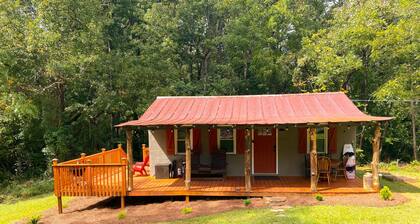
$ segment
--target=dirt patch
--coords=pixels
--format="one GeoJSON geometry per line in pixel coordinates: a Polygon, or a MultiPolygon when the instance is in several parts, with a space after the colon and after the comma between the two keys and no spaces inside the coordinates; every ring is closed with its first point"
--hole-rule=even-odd
{"type": "MultiPolygon", "coordinates": [[[[193,198],[187,207],[192,207],[192,213],[188,214],[182,214],[181,209],[185,207],[184,198],[156,197],[139,197],[127,199],[127,216],[122,220],[117,219],[120,203],[119,198],[88,198],[76,198],[69,202],[68,206],[64,210],[64,214],[58,216],[56,208],[45,212],[41,221],[43,223],[59,223],[66,224],[79,223],[83,224],[94,223],[148,223],[177,220],[181,219],[213,214],[232,210],[245,208],[242,198],[231,199],[211,198],[193,198]]],[[[397,193],[393,193],[393,200],[387,201],[382,200],[377,193],[373,194],[337,195],[324,195],[324,201],[319,202],[315,200],[314,195],[308,194],[284,194],[287,199],[286,205],[292,206],[323,205],[347,205],[377,207],[394,206],[408,201],[408,199],[401,194],[397,193]]],[[[250,208],[261,208],[267,206],[262,198],[252,198],[250,208]]]]}
{"type": "MultiPolygon", "coordinates": [[[[149,223],[175,220],[213,214],[238,209],[245,209],[243,199],[230,199],[214,200],[218,198],[200,198],[191,200],[188,206],[192,208],[192,213],[188,214],[184,214],[180,211],[186,206],[185,202],[179,198],[174,198],[174,200],[167,200],[171,198],[148,198],[146,197],[128,198],[126,207],[127,215],[123,220],[118,220],[117,217],[120,210],[119,198],[110,198],[106,199],[90,198],[78,198],[70,201],[68,207],[64,209],[63,215],[58,215],[56,209],[52,209],[45,212],[41,221],[43,223],[52,223],[69,224],[78,223],[82,224],[93,223],[149,223]]],[[[251,198],[252,203],[247,207],[256,208],[266,206],[261,198],[251,198]]]]}

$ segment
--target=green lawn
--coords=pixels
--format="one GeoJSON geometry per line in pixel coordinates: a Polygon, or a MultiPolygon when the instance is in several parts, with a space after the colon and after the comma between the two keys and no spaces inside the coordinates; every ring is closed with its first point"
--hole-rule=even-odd
{"type": "MultiPolygon", "coordinates": [[[[214,215],[182,220],[176,223],[214,223],[221,224],[225,223],[229,224],[234,223],[313,223],[335,223],[339,224],[346,223],[350,224],[355,223],[420,223],[420,182],[418,178],[414,185],[402,183],[390,182],[383,179],[382,184],[389,186],[393,192],[401,192],[411,200],[405,204],[397,206],[380,208],[372,207],[348,206],[305,206],[295,207],[285,211],[285,217],[279,217],[268,209],[246,209],[227,212],[214,215]]],[[[417,169],[410,167],[393,170],[387,170],[396,175],[408,174],[412,177],[418,177],[417,169]]]]}
{"type": "MultiPolygon", "coordinates": [[[[53,194],[43,195],[26,200],[19,201],[15,203],[9,204],[0,204],[0,224],[7,223],[11,223],[14,221],[20,220],[26,218],[30,218],[38,216],[44,211],[57,205],[57,198],[53,194]]],[[[65,206],[69,198],[63,198],[63,206],[65,206]]]]}

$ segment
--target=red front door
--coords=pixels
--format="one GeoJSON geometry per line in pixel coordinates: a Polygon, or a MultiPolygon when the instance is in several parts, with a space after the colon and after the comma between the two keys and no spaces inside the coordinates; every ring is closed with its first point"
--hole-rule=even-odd
{"type": "Polygon", "coordinates": [[[258,128],[254,130],[254,173],[276,173],[276,130],[269,128],[258,128]]]}

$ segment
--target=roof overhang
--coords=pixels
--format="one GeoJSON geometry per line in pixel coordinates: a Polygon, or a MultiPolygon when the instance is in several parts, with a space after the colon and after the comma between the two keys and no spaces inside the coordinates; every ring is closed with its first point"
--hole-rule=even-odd
{"type": "Polygon", "coordinates": [[[327,93],[287,94],[271,95],[224,96],[203,96],[158,97],[139,119],[126,122],[116,125],[116,127],[130,127],[137,126],[151,129],[168,126],[175,127],[212,126],[240,126],[244,127],[257,126],[275,126],[279,127],[302,126],[325,126],[341,124],[354,124],[352,125],[389,121],[393,117],[383,117],[367,115],[360,111],[344,93],[340,92],[329,92],[327,93]]]}

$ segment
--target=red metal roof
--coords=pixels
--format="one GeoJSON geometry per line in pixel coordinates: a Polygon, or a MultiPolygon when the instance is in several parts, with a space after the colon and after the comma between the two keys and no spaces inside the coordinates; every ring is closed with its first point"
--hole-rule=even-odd
{"type": "Polygon", "coordinates": [[[340,92],[329,92],[325,93],[286,94],[270,95],[219,96],[187,96],[165,97],[158,97],[141,117],[137,120],[127,122],[117,125],[117,127],[128,126],[147,126],[170,125],[196,125],[200,124],[217,125],[238,125],[295,124],[322,123],[356,122],[377,121],[391,120],[393,117],[380,117],[367,115],[360,111],[344,93],[340,92]]]}

